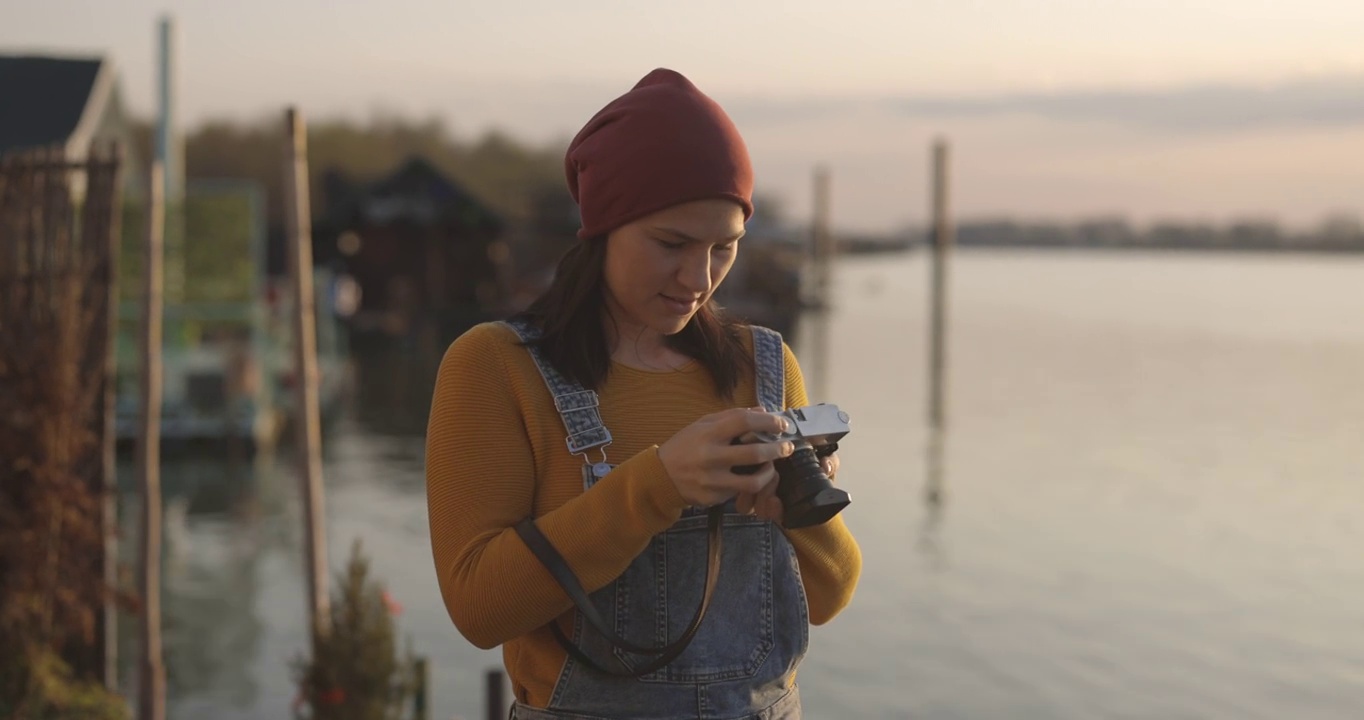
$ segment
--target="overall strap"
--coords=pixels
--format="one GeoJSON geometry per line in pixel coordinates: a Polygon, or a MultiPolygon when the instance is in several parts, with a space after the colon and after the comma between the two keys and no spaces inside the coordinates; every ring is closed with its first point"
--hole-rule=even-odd
{"type": "MultiPolygon", "coordinates": [[[[724,507],[716,506],[708,510],[708,544],[707,573],[700,602],[688,626],[676,641],[657,647],[639,646],[620,638],[600,614],[562,556],[538,528],[532,518],[525,518],[514,526],[514,530],[575,604],[579,613],[601,634],[617,647],[638,655],[655,656],[638,669],[615,670],[602,667],[571,642],[554,621],[548,624],[556,640],[574,658],[598,672],[617,676],[638,677],[661,669],[681,654],[696,634],[709,606],[719,577],[722,547],[721,524],[724,507]]],[[[582,454],[593,448],[609,446],[612,437],[599,416],[597,394],[562,376],[532,344],[528,349],[553,398],[568,434],[566,443],[571,454],[582,454]]],[[[527,323],[512,320],[501,322],[516,332],[523,342],[539,337],[539,331],[527,323]]]]}
{"type": "MultiPolygon", "coordinates": [[[[594,448],[604,447],[612,442],[612,436],[601,420],[598,410],[599,403],[597,394],[566,378],[550,364],[537,347],[529,344],[528,349],[551,395],[567,432],[566,443],[569,453],[581,455],[594,448]]],[[[523,342],[529,342],[539,337],[539,330],[527,323],[513,320],[501,322],[516,332],[523,342]]]]}
{"type": "Polygon", "coordinates": [[[785,358],[783,338],[777,331],[753,324],[751,328],[754,344],[754,355],[756,379],[756,393],[760,405],[769,412],[777,412],[785,409],[785,358]]]}

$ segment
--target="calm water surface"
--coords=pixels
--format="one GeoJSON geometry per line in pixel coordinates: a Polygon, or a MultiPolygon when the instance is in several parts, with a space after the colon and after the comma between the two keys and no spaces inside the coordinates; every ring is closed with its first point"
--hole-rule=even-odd
{"type": "MultiPolygon", "coordinates": [[[[844,444],[841,483],[855,494],[846,517],[863,547],[866,568],[854,604],[830,625],[816,629],[801,680],[809,718],[1130,718],[1347,719],[1364,714],[1364,258],[974,251],[957,254],[952,275],[949,430],[941,506],[925,503],[927,266],[923,255],[854,259],[839,268],[828,398],[852,412],[855,431],[844,444]]],[[[234,468],[214,458],[167,462],[166,614],[172,717],[220,720],[287,716],[294,693],[289,664],[305,646],[299,510],[291,460],[281,456],[234,468]]],[[[473,649],[456,634],[440,601],[430,557],[422,467],[422,439],[432,366],[410,356],[362,368],[359,401],[327,438],[325,478],[332,565],[339,567],[357,537],[404,609],[398,622],[432,663],[434,718],[481,718],[484,670],[500,664],[500,653],[473,649]]],[[[129,542],[137,503],[129,496],[123,508],[129,542]]]]}

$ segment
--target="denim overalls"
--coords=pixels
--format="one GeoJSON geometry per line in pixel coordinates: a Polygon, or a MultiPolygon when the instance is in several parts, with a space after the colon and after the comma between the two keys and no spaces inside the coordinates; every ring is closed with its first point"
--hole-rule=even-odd
{"type": "MultiPolygon", "coordinates": [[[[704,621],[686,650],[668,666],[637,678],[601,674],[567,657],[546,710],[514,703],[511,716],[517,720],[594,720],[628,718],[663,720],[793,720],[801,717],[799,695],[791,679],[807,649],[809,628],[808,610],[795,553],[780,527],[769,521],[736,512],[731,499],[724,516],[720,576],[704,621]]],[[[686,628],[700,601],[707,569],[707,520],[705,508],[688,508],[677,523],[654,539],[617,580],[590,595],[591,602],[622,639],[638,645],[660,646],[675,640],[686,628]]],[[[564,378],[533,348],[529,348],[568,430],[568,450],[585,458],[584,478],[587,488],[612,467],[590,462],[590,450],[609,444],[611,438],[596,409],[596,394],[564,378]]],[[[771,412],[784,409],[784,353],[780,334],[754,325],[753,333],[758,403],[771,412]]],[[[653,659],[619,650],[588,625],[576,610],[571,641],[601,667],[635,669],[653,659]]],[[[506,322],[523,340],[534,337],[535,330],[525,324],[506,322]]]]}

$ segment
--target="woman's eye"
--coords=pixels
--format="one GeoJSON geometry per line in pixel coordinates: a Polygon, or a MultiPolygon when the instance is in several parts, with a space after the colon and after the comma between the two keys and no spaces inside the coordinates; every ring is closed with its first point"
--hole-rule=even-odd
{"type": "Polygon", "coordinates": [[[666,249],[673,250],[677,250],[683,248],[685,244],[680,242],[671,242],[663,240],[658,240],[659,244],[666,249]]]}
{"type": "Polygon", "coordinates": [[[729,253],[734,249],[735,245],[733,242],[728,244],[720,245],[713,246],[713,251],[720,253],[729,253]]]}

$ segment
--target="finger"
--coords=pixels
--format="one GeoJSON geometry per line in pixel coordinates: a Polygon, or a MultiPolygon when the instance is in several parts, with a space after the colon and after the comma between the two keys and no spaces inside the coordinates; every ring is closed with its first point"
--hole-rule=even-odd
{"type": "Polygon", "coordinates": [[[751,514],[755,507],[755,497],[752,493],[740,492],[736,498],[736,509],[739,514],[751,514]]]}
{"type": "Polygon", "coordinates": [[[740,438],[740,442],[747,443],[762,442],[757,434],[773,435],[785,432],[786,424],[784,419],[769,413],[764,407],[752,407],[737,412],[734,417],[727,417],[723,419],[722,437],[726,439],[740,438]]]}
{"type": "Polygon", "coordinates": [[[774,472],[774,481],[768,483],[755,493],[753,500],[754,507],[758,507],[775,497],[780,480],[780,473],[774,472]]]}
{"type": "Polygon", "coordinates": [[[793,450],[793,445],[788,441],[773,443],[757,443],[730,445],[725,445],[717,450],[714,459],[717,464],[723,467],[732,467],[770,463],[775,460],[789,456],[793,450]]]}
{"type": "Polygon", "coordinates": [[[783,509],[782,505],[776,494],[780,480],[780,473],[775,473],[774,481],[770,482],[758,491],[753,498],[754,514],[767,520],[777,522],[781,520],[783,509]]]}
{"type": "Polygon", "coordinates": [[[744,408],[722,414],[716,425],[716,431],[726,440],[752,433],[779,434],[785,432],[789,422],[783,416],[763,411],[744,408]]]}
{"type": "Polygon", "coordinates": [[[775,434],[786,433],[791,429],[790,421],[780,414],[765,412],[766,411],[747,416],[750,422],[750,429],[754,432],[763,432],[775,434]]]}
{"type": "Polygon", "coordinates": [[[777,473],[774,467],[770,462],[753,474],[745,476],[735,476],[743,479],[741,492],[745,492],[755,496],[750,500],[756,510],[760,503],[759,498],[767,486],[776,486],[777,473]]]}
{"type": "Polygon", "coordinates": [[[769,497],[763,498],[762,504],[755,508],[756,515],[770,521],[776,522],[780,523],[783,517],[784,508],[779,498],[774,495],[769,497]]]}

